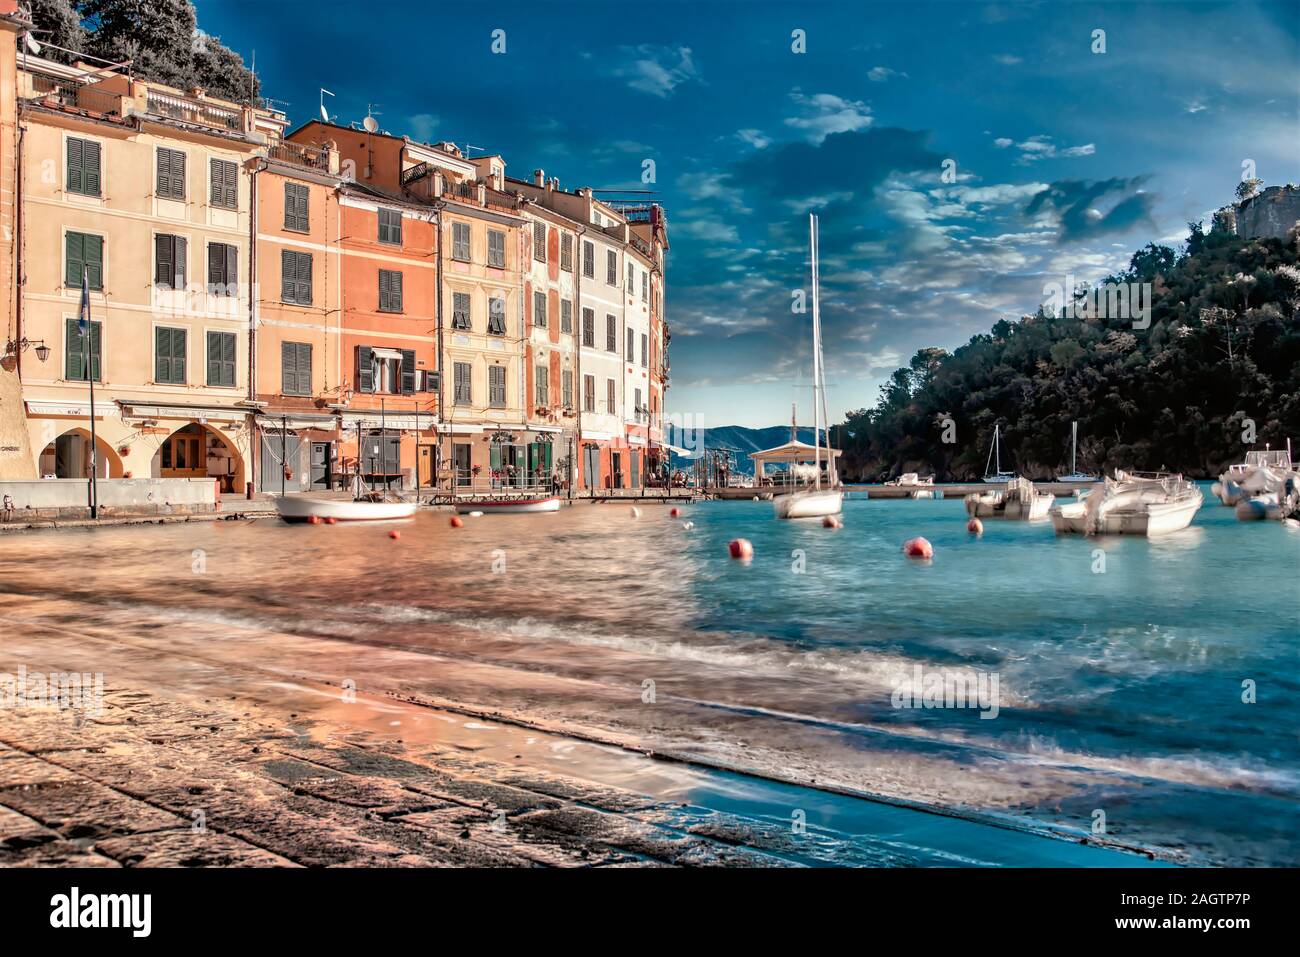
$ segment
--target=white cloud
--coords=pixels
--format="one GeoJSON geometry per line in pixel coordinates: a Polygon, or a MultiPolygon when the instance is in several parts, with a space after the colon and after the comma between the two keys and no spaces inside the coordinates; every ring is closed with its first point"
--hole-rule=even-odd
{"type": "Polygon", "coordinates": [[[721,242],[739,242],[739,236],[735,226],[731,224],[714,219],[679,222],[675,224],[675,228],[683,234],[706,241],[721,242]]]}
{"type": "Polygon", "coordinates": [[[421,113],[409,117],[408,126],[411,137],[419,142],[428,143],[433,142],[435,131],[439,123],[439,118],[435,115],[427,113],[421,113]]]}
{"type": "Polygon", "coordinates": [[[736,136],[742,140],[758,149],[763,149],[772,143],[771,138],[762,133],[762,131],[755,129],[743,129],[737,131],[736,136]]]}
{"type": "Polygon", "coordinates": [[[992,56],[995,62],[1005,66],[1013,66],[1018,65],[1023,62],[1021,57],[1009,54],[1000,54],[992,56]]]}
{"type": "Polygon", "coordinates": [[[874,66],[867,74],[869,80],[876,82],[884,82],[893,77],[900,77],[905,79],[909,76],[904,72],[900,72],[884,66],[874,66]]]}
{"type": "Polygon", "coordinates": [[[861,101],[847,100],[833,94],[823,93],[808,95],[795,88],[790,95],[792,101],[801,108],[801,115],[784,119],[787,125],[802,130],[811,142],[819,144],[830,134],[853,131],[866,128],[873,122],[869,108],[861,101]]]}
{"type": "Polygon", "coordinates": [[[698,72],[693,62],[690,47],[658,47],[643,45],[635,48],[623,48],[622,55],[638,58],[615,70],[614,75],[624,78],[632,89],[662,98],[668,98],[679,85],[698,78],[698,72]]]}
{"type": "MultiPolygon", "coordinates": [[[[1026,165],[1042,159],[1061,157],[1070,158],[1093,155],[1096,151],[1096,144],[1090,143],[1067,147],[1058,147],[1047,134],[1037,134],[1013,145],[1022,152],[1017,161],[1020,165],[1026,165]]],[[[1004,137],[995,140],[993,144],[999,148],[1006,148],[1014,144],[1012,140],[1004,137]]]]}
{"type": "Polygon", "coordinates": [[[1012,145],[1014,141],[1011,138],[1002,137],[995,139],[994,146],[1000,149],[1006,148],[1012,145]]]}

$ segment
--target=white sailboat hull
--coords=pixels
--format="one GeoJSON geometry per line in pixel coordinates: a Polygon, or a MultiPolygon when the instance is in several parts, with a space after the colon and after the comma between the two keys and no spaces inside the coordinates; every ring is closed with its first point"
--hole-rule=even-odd
{"type": "Polygon", "coordinates": [[[791,493],[774,498],[774,508],[778,519],[818,518],[842,513],[843,493],[839,491],[808,491],[791,493]]]}
{"type": "Polygon", "coordinates": [[[345,500],[319,499],[295,496],[281,496],[276,501],[277,511],[281,519],[287,522],[309,522],[313,517],[319,520],[332,519],[339,521],[388,521],[408,518],[415,514],[418,507],[417,503],[399,502],[376,502],[345,500]]]}

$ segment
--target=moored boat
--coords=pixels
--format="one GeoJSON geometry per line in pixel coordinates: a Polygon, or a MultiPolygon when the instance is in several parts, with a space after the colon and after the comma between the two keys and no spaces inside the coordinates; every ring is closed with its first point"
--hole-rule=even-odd
{"type": "Polygon", "coordinates": [[[1112,535],[1127,534],[1158,536],[1186,528],[1203,502],[1203,494],[1195,484],[1176,474],[1162,473],[1127,473],[1117,470],[1115,479],[1107,479],[1080,501],[1060,504],[1049,510],[1056,534],[1112,535]]]}
{"type": "Polygon", "coordinates": [[[276,498],[277,513],[282,520],[292,523],[333,520],[338,522],[351,521],[389,521],[410,518],[417,511],[418,503],[404,502],[314,498],[302,496],[286,496],[276,498]]]}
{"type": "Polygon", "coordinates": [[[1230,466],[1211,487],[1211,491],[1223,505],[1232,507],[1245,500],[1281,493],[1287,478],[1296,473],[1296,465],[1291,461],[1290,441],[1285,450],[1253,450],[1246,453],[1244,461],[1230,466]]]}
{"type": "Polygon", "coordinates": [[[1077,470],[1077,446],[1078,424],[1075,420],[1072,424],[1071,455],[1071,471],[1067,474],[1058,476],[1056,481],[1069,483],[1084,482],[1098,482],[1100,476],[1082,473],[1077,470]]]}
{"type": "Polygon", "coordinates": [[[457,512],[463,514],[478,512],[485,514],[522,513],[541,513],[558,511],[562,505],[559,496],[546,496],[544,497],[527,497],[492,499],[461,502],[456,503],[457,512]]]}
{"type": "Polygon", "coordinates": [[[1000,425],[995,424],[995,432],[988,462],[986,464],[986,473],[982,481],[989,484],[1000,484],[1008,482],[1016,478],[1016,473],[1004,471],[1001,466],[1000,457],[1000,425]]]}
{"type": "Polygon", "coordinates": [[[970,493],[965,498],[965,507],[971,518],[1002,518],[1016,520],[1036,521],[1047,518],[1055,498],[1054,494],[1037,491],[1030,480],[1014,476],[1007,484],[1005,489],[980,493],[970,493]]]}

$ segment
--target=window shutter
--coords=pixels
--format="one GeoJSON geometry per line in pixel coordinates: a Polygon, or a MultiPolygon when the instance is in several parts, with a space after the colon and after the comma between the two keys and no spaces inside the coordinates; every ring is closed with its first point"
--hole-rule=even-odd
{"type": "Polygon", "coordinates": [[[83,193],[87,195],[98,196],[101,190],[101,148],[99,143],[88,141],[83,141],[83,193]]]}
{"type": "Polygon", "coordinates": [[[297,280],[295,293],[297,302],[304,304],[312,304],[312,255],[307,253],[297,253],[297,280]]]}
{"type": "Polygon", "coordinates": [[[207,336],[206,351],[206,380],[209,385],[220,385],[225,384],[222,380],[222,354],[223,348],[222,335],[209,332],[207,336]]]}
{"type": "Polygon", "coordinates": [[[237,294],[238,277],[238,246],[231,244],[225,246],[225,282],[227,286],[227,294],[232,296],[237,294]]]}
{"type": "Polygon", "coordinates": [[[358,392],[371,393],[375,391],[372,362],[373,363],[371,348],[366,346],[358,346],[357,358],[358,364],[357,374],[358,392]]]}
{"type": "Polygon", "coordinates": [[[287,342],[281,342],[282,394],[293,394],[296,390],[296,368],[297,352],[295,343],[287,342]]]}
{"type": "Polygon", "coordinates": [[[414,350],[402,350],[401,371],[401,384],[400,388],[401,394],[410,394],[415,392],[415,383],[416,375],[414,350]]]}
{"type": "Polygon", "coordinates": [[[223,244],[209,243],[207,253],[207,277],[209,288],[209,293],[216,293],[215,286],[224,286],[227,281],[225,274],[226,270],[226,252],[223,244]]]}
{"type": "Polygon", "coordinates": [[[155,327],[155,381],[161,383],[170,381],[170,354],[171,350],[170,329],[161,327],[155,327]]]}
{"type": "Polygon", "coordinates": [[[174,279],[174,257],[173,236],[158,234],[155,238],[155,274],[154,281],[156,285],[171,287],[174,279]]]}
{"type": "Polygon", "coordinates": [[[296,343],[295,348],[297,354],[296,363],[296,389],[298,395],[310,395],[312,391],[312,345],[304,343],[296,343]]]}
{"type": "Polygon", "coordinates": [[[86,141],[70,137],[67,141],[67,178],[66,187],[69,192],[85,193],[85,164],[84,149],[86,141]]]}
{"type": "Polygon", "coordinates": [[[65,345],[65,378],[69,380],[84,380],[83,348],[77,320],[70,318],[66,320],[65,345]]]}
{"type": "Polygon", "coordinates": [[[292,302],[294,298],[296,271],[295,253],[287,250],[282,250],[282,291],[281,300],[287,302],[292,302]]]}
{"type": "Polygon", "coordinates": [[[174,264],[174,288],[181,289],[185,288],[187,277],[186,273],[187,261],[187,238],[177,236],[173,242],[175,259],[174,264]]]}
{"type": "Polygon", "coordinates": [[[82,279],[81,273],[84,262],[84,238],[81,233],[66,233],[65,244],[65,287],[80,287],[82,279]]]}

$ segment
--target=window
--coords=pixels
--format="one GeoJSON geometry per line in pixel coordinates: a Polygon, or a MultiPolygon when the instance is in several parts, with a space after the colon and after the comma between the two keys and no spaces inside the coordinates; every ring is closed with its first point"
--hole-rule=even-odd
{"type": "Polygon", "coordinates": [[[300,184],[286,183],[284,200],[285,214],[284,229],[304,233],[309,231],[309,190],[307,186],[300,184]]]}
{"type": "Polygon", "coordinates": [[[635,419],[638,423],[643,420],[642,400],[642,393],[639,388],[634,390],[634,413],[635,419]]]}
{"type": "Polygon", "coordinates": [[[186,384],[186,357],[187,329],[181,328],[155,327],[155,382],[163,384],[186,384]]]}
{"type": "Polygon", "coordinates": [[[533,254],[535,259],[539,262],[546,262],[547,258],[547,228],[545,223],[539,222],[535,222],[533,230],[534,234],[533,241],[533,254]]]}
{"type": "Polygon", "coordinates": [[[595,412],[595,379],[593,375],[584,375],[584,412],[595,412]]]}
{"type": "Polygon", "coordinates": [[[606,321],[606,351],[616,354],[618,346],[617,335],[617,320],[615,316],[611,314],[607,314],[606,321]]]}
{"type": "Polygon", "coordinates": [[[401,211],[381,208],[378,212],[378,241],[382,243],[401,245],[402,241],[402,216],[401,211]]]}
{"type": "Polygon", "coordinates": [[[572,409],[574,404],[574,395],[573,391],[574,381],[574,374],[572,370],[566,369],[562,371],[562,406],[566,409],[572,409]]]}
{"type": "Polygon", "coordinates": [[[607,412],[611,414],[615,413],[617,408],[616,387],[616,380],[612,379],[607,379],[607,412]]]}
{"type": "Polygon", "coordinates": [[[594,266],[595,258],[594,243],[587,241],[583,241],[583,275],[588,278],[594,278],[594,266]]]}
{"type": "Polygon", "coordinates": [[[184,237],[158,233],[155,237],[155,270],[154,279],[155,285],[164,289],[184,289],[186,281],[187,241],[184,237]]]}
{"type": "MultiPolygon", "coordinates": [[[[471,363],[457,362],[454,365],[454,403],[459,404],[470,404],[472,399],[471,382],[471,363]]],[[[504,385],[502,391],[504,396],[504,385]]]]}
{"type": "Polygon", "coordinates": [[[640,339],[640,363],[642,367],[646,367],[648,364],[648,334],[641,334],[640,339]]]}
{"type": "Polygon", "coordinates": [[[635,333],[631,328],[626,331],[626,360],[629,364],[635,361],[635,333]]]}
{"type": "Polygon", "coordinates": [[[567,334],[572,334],[573,330],[573,305],[572,301],[567,299],[560,302],[560,332],[567,334]]]}
{"type": "Polygon", "coordinates": [[[641,298],[642,302],[648,302],[649,292],[649,273],[646,271],[642,271],[641,298]]]}
{"type": "Polygon", "coordinates": [[[285,341],[281,343],[282,394],[287,395],[308,396],[312,395],[312,344],[285,341]]]}
{"type": "Polygon", "coordinates": [[[70,192],[88,196],[101,196],[101,145],[97,142],[71,137],[67,140],[66,155],[66,189],[70,192]]]}
{"type": "Polygon", "coordinates": [[[238,167],[235,162],[214,159],[210,161],[210,206],[232,210],[237,208],[238,187],[237,180],[238,167]]]}
{"type": "Polygon", "coordinates": [[[65,239],[65,285],[69,287],[80,287],[83,280],[83,269],[89,289],[103,290],[103,237],[73,232],[67,232],[65,239]]]}
{"type": "Polygon", "coordinates": [[[506,370],[504,366],[491,364],[488,368],[489,388],[489,406],[495,408],[503,408],[506,404],[506,370]]]}
{"type": "Polygon", "coordinates": [[[618,270],[617,255],[615,251],[611,250],[607,250],[607,276],[606,281],[608,285],[616,286],[618,281],[618,270]]]}
{"type": "Polygon", "coordinates": [[[589,308],[582,309],[582,345],[594,348],[595,341],[594,334],[594,310],[589,308]]]}
{"type": "Polygon", "coordinates": [[[87,381],[86,360],[88,351],[92,376],[95,381],[102,381],[101,366],[101,322],[92,320],[89,324],[89,343],[85,343],[77,318],[67,318],[65,325],[65,379],[75,381],[87,381]]]}
{"type": "Polygon", "coordinates": [[[453,292],[452,330],[463,330],[467,331],[471,329],[470,308],[470,293],[453,292]]]}
{"type": "Polygon", "coordinates": [[[238,255],[238,247],[232,244],[211,242],[208,246],[207,265],[207,290],[210,295],[236,296],[238,287],[237,267],[238,255]]]}
{"type": "MultiPolygon", "coordinates": [[[[495,230],[488,230],[488,263],[489,267],[504,268],[506,264],[505,246],[506,242],[506,235],[503,231],[495,230]]],[[[465,257],[468,258],[468,252],[465,257]]]]}
{"type": "Polygon", "coordinates": [[[561,244],[560,251],[561,255],[560,268],[564,271],[573,272],[573,235],[565,233],[561,235],[561,244]]]}
{"type": "Polygon", "coordinates": [[[549,406],[549,370],[547,366],[543,365],[537,365],[535,379],[536,387],[536,403],[538,407],[544,407],[549,406]]]}
{"type": "Polygon", "coordinates": [[[635,291],[635,265],[631,262],[627,262],[627,291],[629,295],[633,294],[635,291]]]}
{"type": "Polygon", "coordinates": [[[357,391],[364,393],[411,394],[415,392],[416,380],[416,363],[414,350],[377,349],[369,346],[357,346],[357,391]]]}
{"type": "Polygon", "coordinates": [[[504,299],[499,297],[489,298],[489,309],[488,334],[505,336],[506,332],[506,304],[504,299]]]}
{"type": "Polygon", "coordinates": [[[401,313],[403,308],[403,273],[399,271],[380,269],[378,273],[378,281],[379,311],[401,313]]]}
{"type": "MultiPolygon", "coordinates": [[[[208,331],[207,336],[207,382],[208,386],[231,387],[236,386],[236,337],[234,333],[208,331]]],[[[310,365],[308,361],[308,376],[310,373],[310,365]]]]}
{"type": "Polygon", "coordinates": [[[540,327],[547,327],[547,294],[543,291],[538,291],[534,293],[534,325],[540,327]]]}
{"type": "Polygon", "coordinates": [[[471,236],[469,224],[456,222],[452,224],[453,236],[452,258],[459,261],[470,262],[470,244],[471,236]]]}
{"type": "Polygon", "coordinates": [[[182,151],[160,147],[156,150],[156,193],[158,197],[179,200],[185,200],[185,174],[186,154],[182,151]]]}
{"type": "Polygon", "coordinates": [[[312,305],[312,254],[282,249],[282,302],[303,305],[312,305]]]}

